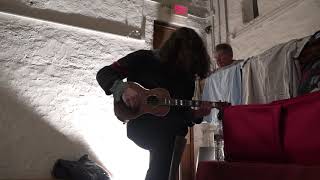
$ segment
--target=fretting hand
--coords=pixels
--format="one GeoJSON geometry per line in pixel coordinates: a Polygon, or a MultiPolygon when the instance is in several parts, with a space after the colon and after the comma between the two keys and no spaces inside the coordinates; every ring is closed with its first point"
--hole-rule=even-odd
{"type": "Polygon", "coordinates": [[[211,102],[207,102],[205,101],[203,102],[202,102],[199,108],[199,109],[193,111],[193,116],[196,118],[200,118],[210,114],[212,107],[212,106],[211,102]]]}

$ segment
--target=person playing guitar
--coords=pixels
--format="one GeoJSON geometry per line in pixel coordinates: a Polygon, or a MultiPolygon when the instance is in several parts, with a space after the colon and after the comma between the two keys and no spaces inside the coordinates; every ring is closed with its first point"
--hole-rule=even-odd
{"type": "MultiPolygon", "coordinates": [[[[129,54],[110,65],[106,66],[99,70],[96,77],[99,84],[108,96],[113,94],[115,104],[120,104],[133,112],[139,111],[142,97],[138,90],[132,86],[128,82],[135,82],[147,89],[161,88],[167,90],[172,99],[176,99],[191,100],[193,96],[195,87],[195,77],[206,78],[209,72],[210,66],[210,59],[205,46],[202,40],[196,32],[192,29],[183,27],[175,31],[159,50],[139,50],[129,54]],[[123,78],[127,78],[127,82],[122,82],[123,78]]],[[[202,102],[197,111],[187,106],[179,107],[174,105],[164,114],[159,116],[151,113],[143,113],[127,121],[127,136],[139,146],[150,151],[150,162],[148,171],[146,176],[146,180],[168,180],[175,139],[178,136],[185,137],[189,127],[202,122],[202,117],[211,113],[212,103],[208,102],[202,102]]],[[[146,101],[151,102],[158,99],[151,97],[146,101]]]]}

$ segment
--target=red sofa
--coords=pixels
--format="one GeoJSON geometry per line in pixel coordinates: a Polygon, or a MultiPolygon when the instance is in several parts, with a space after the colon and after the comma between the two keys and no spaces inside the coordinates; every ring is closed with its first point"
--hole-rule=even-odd
{"type": "Polygon", "coordinates": [[[277,101],[267,104],[245,105],[230,106],[224,109],[223,114],[223,119],[225,162],[217,162],[213,161],[199,162],[197,173],[197,180],[216,180],[234,179],[259,180],[263,179],[284,180],[288,179],[293,180],[297,179],[310,180],[320,179],[320,92],[315,92],[294,98],[277,101]]]}

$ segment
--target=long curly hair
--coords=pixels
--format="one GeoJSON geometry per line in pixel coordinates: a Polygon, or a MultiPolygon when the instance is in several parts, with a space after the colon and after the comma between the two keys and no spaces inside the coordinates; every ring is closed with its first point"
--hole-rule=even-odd
{"type": "Polygon", "coordinates": [[[181,68],[186,72],[193,76],[198,75],[202,80],[208,76],[210,69],[211,60],[206,48],[201,38],[193,29],[182,27],[175,31],[164,44],[161,48],[159,52],[160,57],[162,62],[166,63],[171,66],[175,66],[181,68]]]}

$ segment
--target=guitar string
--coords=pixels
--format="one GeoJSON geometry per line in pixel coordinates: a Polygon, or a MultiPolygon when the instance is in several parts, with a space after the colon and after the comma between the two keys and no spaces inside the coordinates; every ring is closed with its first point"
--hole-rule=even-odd
{"type": "MultiPolygon", "coordinates": [[[[197,107],[201,105],[204,101],[194,100],[186,100],[174,99],[170,99],[165,98],[161,99],[158,99],[154,100],[156,99],[150,99],[152,100],[148,99],[147,102],[147,103],[151,104],[158,103],[161,105],[173,105],[188,106],[192,106],[197,107]]],[[[214,108],[215,106],[216,108],[216,103],[212,102],[210,102],[214,108]]]]}

